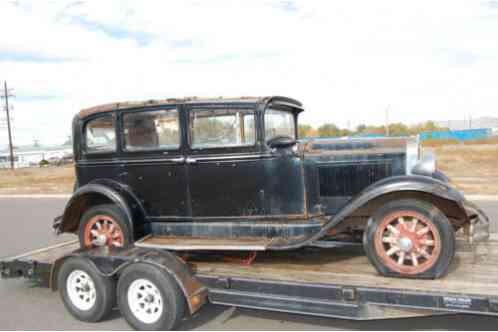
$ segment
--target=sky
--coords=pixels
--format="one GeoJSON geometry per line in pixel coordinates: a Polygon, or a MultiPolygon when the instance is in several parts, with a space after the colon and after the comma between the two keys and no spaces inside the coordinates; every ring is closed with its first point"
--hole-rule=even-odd
{"type": "MultiPolygon", "coordinates": [[[[382,124],[385,120],[385,109],[389,106],[389,121],[415,123],[430,120],[462,119],[466,117],[495,116],[498,112],[498,0],[364,1],[347,0],[245,1],[126,1],[16,1],[0,0],[0,82],[7,81],[16,97],[11,99],[13,117],[14,145],[25,145],[37,140],[43,144],[62,144],[70,134],[71,118],[81,108],[117,101],[192,96],[238,96],[285,95],[302,101],[306,109],[299,121],[316,126],[325,122],[333,122],[340,126],[353,128],[359,124],[382,124]]],[[[0,111],[0,147],[7,145],[6,129],[0,111]]]]}

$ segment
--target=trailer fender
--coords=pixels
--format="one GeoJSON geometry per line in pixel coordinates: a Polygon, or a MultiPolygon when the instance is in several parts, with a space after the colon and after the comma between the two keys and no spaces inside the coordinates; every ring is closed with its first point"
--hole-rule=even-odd
{"type": "Polygon", "coordinates": [[[146,223],[146,217],[144,209],[140,201],[129,188],[115,181],[104,179],[98,179],[78,188],[73,194],[66,205],[62,216],[55,219],[53,227],[57,234],[65,232],[73,232],[77,231],[80,219],[85,210],[94,205],[106,203],[112,203],[117,205],[122,211],[126,217],[126,221],[132,234],[137,238],[143,236],[145,232],[144,227],[146,223]]]}
{"type": "Polygon", "coordinates": [[[104,248],[96,248],[89,250],[80,250],[59,259],[53,264],[50,279],[50,287],[53,291],[57,290],[57,274],[65,260],[71,257],[78,257],[88,259],[94,266],[100,274],[104,276],[118,279],[120,274],[126,267],[136,263],[149,264],[157,267],[172,277],[177,283],[185,297],[190,313],[192,314],[199,310],[207,301],[208,297],[208,289],[196,278],[191,270],[186,263],[175,254],[167,251],[154,250],[138,248],[134,248],[120,255],[119,251],[115,253],[104,248]]]}

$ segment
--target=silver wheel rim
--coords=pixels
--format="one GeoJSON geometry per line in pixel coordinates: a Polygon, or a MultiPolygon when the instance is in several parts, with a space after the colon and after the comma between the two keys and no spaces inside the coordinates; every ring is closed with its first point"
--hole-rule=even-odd
{"type": "Polygon", "coordinates": [[[150,281],[146,279],[137,279],[132,282],[128,289],[127,295],[128,303],[132,313],[138,320],[146,324],[152,324],[159,320],[162,314],[164,302],[159,289],[150,281]]]}
{"type": "Polygon", "coordinates": [[[75,270],[70,273],[67,279],[66,286],[68,296],[73,305],[78,309],[82,311],[87,311],[91,309],[95,304],[96,300],[96,290],[95,285],[91,277],[85,272],[81,270],[75,270]]]}

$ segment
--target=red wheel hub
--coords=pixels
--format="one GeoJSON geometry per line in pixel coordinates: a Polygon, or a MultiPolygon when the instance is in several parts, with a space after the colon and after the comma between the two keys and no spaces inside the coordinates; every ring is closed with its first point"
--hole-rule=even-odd
{"type": "Polygon", "coordinates": [[[433,222],[423,215],[414,211],[400,211],[387,215],[380,224],[375,234],[375,249],[385,265],[394,271],[404,274],[419,274],[424,272],[431,268],[437,261],[441,252],[441,240],[439,232],[433,222]]]}
{"type": "Polygon", "coordinates": [[[86,248],[103,246],[112,247],[122,247],[124,244],[124,235],[122,230],[118,223],[110,216],[106,215],[96,215],[87,222],[84,233],[84,244],[86,248]]]}

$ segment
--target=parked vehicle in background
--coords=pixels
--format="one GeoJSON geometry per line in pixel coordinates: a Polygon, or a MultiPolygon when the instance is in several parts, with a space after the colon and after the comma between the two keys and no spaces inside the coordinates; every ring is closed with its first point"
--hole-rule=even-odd
{"type": "Polygon", "coordinates": [[[76,115],[73,122],[74,155],[78,187],[66,207],[63,216],[55,220],[54,227],[58,233],[69,232],[78,234],[82,247],[106,246],[123,247],[131,245],[172,250],[289,250],[306,246],[327,247],[362,244],[371,262],[382,275],[424,278],[438,278],[446,273],[455,252],[455,232],[462,228],[466,229],[470,242],[487,239],[488,220],[480,209],[466,200],[462,194],[450,185],[447,177],[437,169],[434,158],[421,158],[418,141],[408,138],[388,138],[314,139],[299,142],[297,135],[298,116],[304,109],[299,101],[284,97],[230,99],[177,99],[109,104],[83,110],[76,115]]]}

